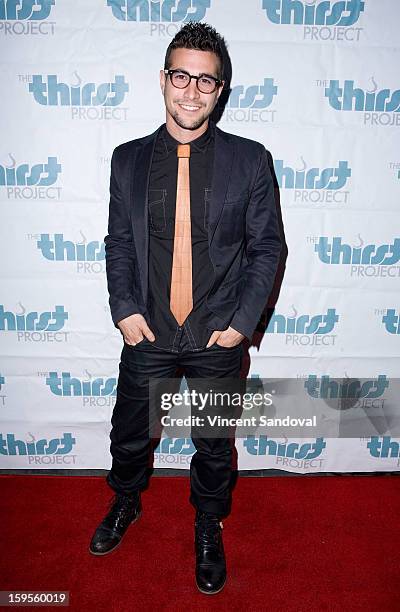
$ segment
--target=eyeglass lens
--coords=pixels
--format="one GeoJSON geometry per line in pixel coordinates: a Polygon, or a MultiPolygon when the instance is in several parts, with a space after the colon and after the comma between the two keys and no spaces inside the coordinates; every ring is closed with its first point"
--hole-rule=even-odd
{"type": "MultiPolygon", "coordinates": [[[[210,93],[216,89],[216,84],[214,80],[206,76],[201,76],[196,80],[198,89],[203,93],[210,93]]],[[[191,79],[190,75],[184,72],[173,72],[171,75],[172,84],[178,88],[183,88],[187,87],[191,79]]]]}

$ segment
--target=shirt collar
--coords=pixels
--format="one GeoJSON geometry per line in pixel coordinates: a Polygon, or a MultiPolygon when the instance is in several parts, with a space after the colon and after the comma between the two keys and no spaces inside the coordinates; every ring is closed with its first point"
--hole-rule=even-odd
{"type": "MultiPolygon", "coordinates": [[[[205,153],[214,135],[214,123],[210,120],[206,131],[200,136],[194,140],[189,143],[191,148],[191,152],[198,152],[205,153]]],[[[179,143],[168,131],[164,123],[160,132],[160,136],[164,143],[167,153],[169,153],[176,150],[179,143]]]]}

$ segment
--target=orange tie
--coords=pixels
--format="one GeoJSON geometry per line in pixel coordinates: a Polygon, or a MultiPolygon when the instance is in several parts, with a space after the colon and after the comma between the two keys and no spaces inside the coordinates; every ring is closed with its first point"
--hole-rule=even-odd
{"type": "Polygon", "coordinates": [[[192,283],[192,255],[191,232],[190,197],[189,163],[190,153],[190,144],[181,144],[177,146],[178,166],[174,244],[171,281],[170,304],[170,309],[179,325],[183,323],[193,308],[192,283]]]}

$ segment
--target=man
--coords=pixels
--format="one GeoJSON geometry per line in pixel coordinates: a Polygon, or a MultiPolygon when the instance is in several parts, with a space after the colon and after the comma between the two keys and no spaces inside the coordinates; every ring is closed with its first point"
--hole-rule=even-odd
{"type": "MultiPolygon", "coordinates": [[[[273,185],[265,149],[261,144],[220,131],[209,118],[223,89],[223,39],[212,27],[203,23],[187,23],[177,34],[167,49],[164,69],[160,73],[160,82],[166,110],[166,123],[150,135],[118,146],[113,153],[111,165],[109,225],[105,240],[107,276],[112,318],[124,337],[116,401],[112,418],[111,443],[112,467],[106,479],[115,493],[113,505],[93,536],[90,546],[92,554],[107,554],[119,544],[129,525],[137,520],[141,513],[140,492],[147,486],[151,445],[149,437],[149,379],[174,377],[177,366],[181,368],[188,382],[193,378],[239,378],[244,338],[251,338],[272,288],[281,246],[273,195],[273,185]]],[[[232,475],[232,444],[228,438],[196,438],[192,439],[196,449],[190,467],[191,502],[196,508],[195,530],[196,582],[200,591],[210,594],[221,591],[226,581],[226,567],[220,522],[230,511],[232,475]]]]}

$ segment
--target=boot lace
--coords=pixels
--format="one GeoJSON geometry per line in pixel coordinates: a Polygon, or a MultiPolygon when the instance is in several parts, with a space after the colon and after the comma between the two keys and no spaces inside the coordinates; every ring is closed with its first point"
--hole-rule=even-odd
{"type": "Polygon", "coordinates": [[[206,513],[200,513],[196,521],[197,531],[197,537],[200,544],[207,545],[218,545],[221,531],[222,527],[222,523],[220,523],[218,516],[206,513]]]}
{"type": "Polygon", "coordinates": [[[137,496],[134,495],[130,496],[118,494],[114,494],[109,501],[109,519],[116,519],[126,515],[131,511],[132,507],[137,501],[137,496]]]}

